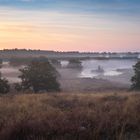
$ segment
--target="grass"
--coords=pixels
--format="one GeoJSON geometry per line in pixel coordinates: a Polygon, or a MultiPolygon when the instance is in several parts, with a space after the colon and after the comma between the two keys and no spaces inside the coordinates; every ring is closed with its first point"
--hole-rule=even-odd
{"type": "Polygon", "coordinates": [[[139,140],[140,138],[140,93],[111,93],[81,94],[62,94],[64,93],[57,94],[54,93],[50,94],[30,94],[14,95],[10,95],[0,96],[0,140],[139,140]]]}

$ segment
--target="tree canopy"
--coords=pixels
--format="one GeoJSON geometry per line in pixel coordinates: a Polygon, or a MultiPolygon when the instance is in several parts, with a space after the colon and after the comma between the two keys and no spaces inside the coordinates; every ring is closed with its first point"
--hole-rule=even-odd
{"type": "Polygon", "coordinates": [[[133,90],[140,90],[140,61],[139,61],[133,66],[135,74],[134,76],[133,76],[131,80],[132,82],[132,86],[131,86],[133,90]]]}
{"type": "Polygon", "coordinates": [[[58,72],[56,70],[50,63],[47,59],[40,58],[31,62],[29,65],[22,69],[20,69],[21,75],[19,76],[21,79],[22,80],[21,85],[22,89],[25,90],[31,89],[32,90],[35,92],[45,91],[49,92],[56,91],[60,91],[60,86],[57,80],[58,78],[58,72]]]}

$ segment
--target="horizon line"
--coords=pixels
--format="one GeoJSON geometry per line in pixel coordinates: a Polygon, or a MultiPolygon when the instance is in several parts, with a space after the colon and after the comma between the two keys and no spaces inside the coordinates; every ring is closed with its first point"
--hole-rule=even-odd
{"type": "Polygon", "coordinates": [[[47,49],[49,50],[45,49],[47,50],[41,49],[33,49],[27,48],[29,49],[23,48],[19,49],[17,48],[13,48],[9,49],[3,48],[5,49],[0,49],[0,51],[19,51],[23,50],[28,51],[42,51],[46,52],[44,51],[52,52],[67,53],[140,53],[140,51],[80,51],[76,50],[66,51],[52,50],[47,49]]]}

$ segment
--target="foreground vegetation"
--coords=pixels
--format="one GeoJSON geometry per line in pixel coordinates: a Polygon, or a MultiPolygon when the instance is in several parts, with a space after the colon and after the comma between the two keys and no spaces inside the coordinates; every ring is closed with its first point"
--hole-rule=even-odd
{"type": "Polygon", "coordinates": [[[60,94],[51,93],[49,94],[36,94],[6,95],[1,95],[0,100],[0,140],[139,140],[140,138],[140,93],[119,93],[85,94],[66,94],[58,93],[60,94]]]}
{"type": "Polygon", "coordinates": [[[132,86],[130,87],[134,90],[140,91],[140,61],[138,61],[133,67],[135,74],[132,78],[131,80],[132,82],[132,86]]]}

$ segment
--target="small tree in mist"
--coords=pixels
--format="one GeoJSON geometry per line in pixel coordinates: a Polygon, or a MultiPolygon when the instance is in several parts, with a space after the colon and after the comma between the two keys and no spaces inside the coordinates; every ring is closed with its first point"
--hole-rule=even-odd
{"type": "Polygon", "coordinates": [[[18,77],[20,77],[22,81],[21,84],[22,89],[25,90],[31,89],[32,90],[36,93],[37,92],[44,91],[51,92],[56,91],[60,91],[60,86],[57,80],[58,76],[58,73],[54,67],[50,64],[48,60],[41,58],[36,60],[35,60],[31,62],[28,66],[22,69],[20,69],[21,75],[18,77]]]}
{"type": "Polygon", "coordinates": [[[4,78],[3,79],[0,72],[0,93],[4,93],[2,94],[8,93],[10,89],[10,85],[9,85],[7,80],[4,78]]]}
{"type": "Polygon", "coordinates": [[[140,90],[140,61],[139,61],[133,66],[135,74],[134,76],[133,76],[131,80],[132,82],[132,87],[131,85],[132,90],[140,90]]]}
{"type": "Polygon", "coordinates": [[[72,58],[74,59],[70,59],[69,62],[68,66],[66,67],[71,68],[82,69],[82,62],[77,58],[72,58]]]}

